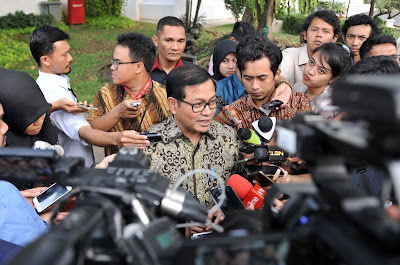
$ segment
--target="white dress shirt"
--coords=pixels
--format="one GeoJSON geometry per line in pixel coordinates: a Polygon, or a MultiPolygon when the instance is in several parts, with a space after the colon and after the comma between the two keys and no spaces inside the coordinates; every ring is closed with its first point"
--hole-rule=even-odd
{"type": "Polygon", "coordinates": [[[309,60],[307,49],[307,45],[297,48],[288,48],[282,51],[282,57],[283,55],[282,61],[279,67],[281,70],[281,74],[285,79],[287,81],[293,85],[303,79],[303,74],[305,66],[309,60]]]}
{"type": "MultiPolygon", "coordinates": [[[[59,129],[58,138],[59,141],[64,150],[66,157],[82,157],[85,161],[85,167],[91,167],[94,161],[92,146],[81,139],[78,132],[81,127],[90,125],[82,113],[77,113],[73,114],[62,110],[59,110],[51,113],[50,118],[54,126],[55,126],[59,129]]],[[[44,73],[39,70],[39,76],[36,80],[47,102],[52,103],[62,98],[66,98],[69,100],[77,102],[77,100],[70,89],[69,78],[65,75],[59,75],[44,73]]]]}

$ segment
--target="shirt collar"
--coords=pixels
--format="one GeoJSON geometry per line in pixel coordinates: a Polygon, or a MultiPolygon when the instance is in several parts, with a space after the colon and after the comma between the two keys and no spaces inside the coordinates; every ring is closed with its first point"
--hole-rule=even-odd
{"type": "Polygon", "coordinates": [[[70,85],[68,76],[64,74],[56,75],[58,74],[52,74],[41,72],[39,69],[39,77],[41,77],[52,82],[57,83],[57,85],[58,85],[66,89],[70,89],[71,87],[70,85]]]}
{"type": "MultiPolygon", "coordinates": [[[[151,70],[151,72],[157,68],[162,71],[164,71],[159,64],[159,55],[157,54],[154,64],[151,70]]],[[[183,65],[183,62],[180,58],[174,68],[175,70],[178,66],[179,67],[183,65]]]]}
{"type": "MultiPolygon", "coordinates": [[[[163,142],[167,144],[170,143],[176,139],[180,137],[185,136],[184,135],[177,124],[172,114],[171,114],[169,118],[167,120],[164,127],[162,135],[163,141],[163,142]]],[[[208,131],[203,134],[213,139],[216,139],[217,135],[216,121],[212,120],[209,127],[208,131]]]]}
{"type": "Polygon", "coordinates": [[[309,60],[307,49],[307,45],[304,45],[304,46],[300,48],[300,52],[299,56],[298,63],[299,66],[307,64],[309,60]]]}

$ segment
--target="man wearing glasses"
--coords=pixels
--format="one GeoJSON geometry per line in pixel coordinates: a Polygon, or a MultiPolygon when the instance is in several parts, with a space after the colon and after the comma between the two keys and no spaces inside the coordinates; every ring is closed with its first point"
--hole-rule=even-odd
{"type": "MultiPolygon", "coordinates": [[[[131,32],[117,36],[117,43],[111,62],[111,67],[113,83],[107,84],[97,92],[94,101],[94,106],[99,109],[90,112],[88,120],[93,128],[105,131],[117,132],[121,132],[125,130],[133,130],[137,132],[143,132],[148,128],[166,119],[170,114],[165,87],[159,83],[151,79],[149,73],[156,57],[156,49],[151,39],[139,33],[131,32]]],[[[118,152],[121,146],[114,145],[105,148],[105,155],[107,156],[118,152]]]]}
{"type": "MultiPolygon", "coordinates": [[[[39,67],[39,75],[37,82],[46,99],[50,103],[65,98],[70,101],[77,102],[77,98],[71,88],[67,74],[71,73],[71,63],[73,58],[70,54],[69,35],[57,28],[45,25],[34,30],[30,38],[30,50],[39,67]]],[[[94,163],[92,145],[100,146],[104,147],[114,145],[133,145],[143,147],[149,144],[146,136],[140,135],[135,131],[111,132],[107,132],[92,128],[85,118],[82,113],[71,113],[64,110],[58,110],[51,113],[50,118],[52,122],[59,130],[58,139],[64,150],[66,157],[82,157],[85,161],[85,165],[89,167],[94,163]]]]}
{"type": "Polygon", "coordinates": [[[397,53],[396,43],[395,38],[389,35],[377,35],[372,37],[371,37],[365,41],[362,45],[360,49],[360,53],[361,59],[363,59],[376,56],[389,56],[393,58],[398,64],[400,64],[399,57],[397,53]]]}
{"type": "MultiPolygon", "coordinates": [[[[161,141],[153,143],[143,151],[150,156],[151,164],[150,169],[168,177],[173,184],[183,175],[195,169],[206,169],[213,170],[226,180],[234,173],[238,172],[241,168],[234,162],[241,159],[239,148],[243,145],[237,138],[236,131],[228,125],[214,121],[213,118],[219,103],[216,97],[215,85],[207,71],[196,65],[187,64],[173,70],[168,76],[166,85],[168,100],[172,115],[166,120],[148,129],[151,133],[161,133],[161,141]]],[[[196,174],[192,177],[188,178],[183,182],[182,187],[198,198],[200,202],[210,207],[214,204],[208,190],[217,187],[217,179],[205,174],[196,174]]]]}

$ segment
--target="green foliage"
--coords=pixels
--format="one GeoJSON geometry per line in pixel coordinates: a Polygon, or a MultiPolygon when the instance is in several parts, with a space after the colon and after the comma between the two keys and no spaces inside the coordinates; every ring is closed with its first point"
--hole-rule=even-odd
{"type": "Polygon", "coordinates": [[[88,26],[92,28],[103,29],[110,29],[125,28],[129,28],[135,26],[135,22],[130,19],[126,17],[118,16],[113,16],[111,17],[107,16],[103,16],[101,17],[97,17],[87,18],[86,22],[88,26]]]}
{"type": "Polygon", "coordinates": [[[384,24],[384,20],[380,17],[376,17],[374,18],[376,22],[377,22],[379,26],[383,26],[384,24]]]}
{"type": "Polygon", "coordinates": [[[300,13],[303,14],[307,14],[307,15],[313,12],[318,7],[319,1],[317,0],[304,0],[302,1],[298,1],[298,8],[300,13]]]}
{"type": "Polygon", "coordinates": [[[224,0],[225,4],[225,6],[229,11],[230,9],[235,19],[237,22],[239,18],[243,14],[247,5],[247,4],[246,0],[224,0]]]}
{"type": "Polygon", "coordinates": [[[21,28],[32,27],[36,27],[47,24],[50,25],[54,24],[55,21],[53,16],[51,15],[35,15],[31,13],[30,14],[26,14],[22,11],[16,11],[14,15],[10,13],[6,16],[0,17],[0,28],[2,29],[21,28]]]}
{"type": "Polygon", "coordinates": [[[394,38],[395,32],[393,28],[386,27],[383,27],[382,30],[382,34],[389,35],[393,36],[394,38]]]}
{"type": "Polygon", "coordinates": [[[373,17],[376,17],[383,14],[388,14],[388,19],[390,19],[400,14],[400,0],[376,0],[375,6],[379,11],[380,12],[373,17]],[[394,11],[397,10],[396,12],[394,11]]]}
{"type": "Polygon", "coordinates": [[[285,16],[283,20],[283,23],[282,28],[285,33],[296,34],[300,34],[302,31],[302,26],[304,22],[306,17],[304,15],[296,14],[290,14],[286,16],[285,16]]]}
{"type": "Polygon", "coordinates": [[[275,10],[276,18],[282,20],[287,14],[291,14],[294,10],[295,12],[294,8],[296,4],[296,0],[275,0],[275,10]]]}
{"type": "Polygon", "coordinates": [[[337,1],[331,0],[325,0],[319,2],[319,8],[330,10],[336,13],[346,13],[346,6],[342,3],[337,1]]]}
{"type": "Polygon", "coordinates": [[[121,16],[121,12],[125,4],[126,0],[86,0],[85,3],[85,13],[87,18],[92,17],[92,18],[104,16],[121,16]]]}
{"type": "Polygon", "coordinates": [[[5,38],[0,38],[0,67],[8,68],[12,68],[18,66],[20,62],[22,62],[30,58],[31,54],[30,51],[29,46],[27,43],[14,40],[5,38]]]}

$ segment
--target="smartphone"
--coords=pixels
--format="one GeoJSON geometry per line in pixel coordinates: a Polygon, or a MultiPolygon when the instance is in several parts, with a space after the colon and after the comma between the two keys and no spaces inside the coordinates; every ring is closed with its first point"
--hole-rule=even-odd
{"type": "MultiPolygon", "coordinates": [[[[255,180],[263,187],[268,186],[272,184],[274,184],[273,177],[279,167],[275,166],[261,166],[249,165],[245,165],[244,167],[249,180],[255,180]]],[[[284,174],[281,170],[280,175],[281,176],[285,175],[284,174]]]]}
{"type": "MultiPolygon", "coordinates": [[[[227,185],[225,188],[226,194],[226,198],[224,202],[220,208],[221,211],[224,216],[231,214],[239,210],[243,210],[246,208],[245,207],[240,199],[232,188],[232,187],[227,185]]],[[[221,192],[221,188],[215,188],[210,190],[210,193],[213,200],[216,204],[220,201],[221,192]]]]}
{"type": "Polygon", "coordinates": [[[65,186],[55,183],[45,190],[39,195],[37,197],[33,198],[33,203],[36,207],[37,212],[40,213],[44,212],[46,210],[61,198],[67,194],[72,190],[72,186],[65,186]]]}
{"type": "Polygon", "coordinates": [[[139,102],[134,102],[130,105],[133,107],[137,107],[141,105],[141,104],[140,100],[139,102]]]}
{"type": "Polygon", "coordinates": [[[145,135],[147,136],[149,141],[151,142],[155,142],[162,141],[161,134],[159,133],[153,133],[143,132],[139,134],[141,135],[145,135]]]}
{"type": "Polygon", "coordinates": [[[191,237],[191,239],[200,239],[205,238],[211,234],[212,234],[212,231],[207,231],[209,232],[194,233],[191,237]]]}
{"type": "Polygon", "coordinates": [[[98,108],[96,107],[91,106],[83,104],[84,103],[78,103],[77,106],[81,108],[83,108],[87,110],[98,110],[98,108]]]}

